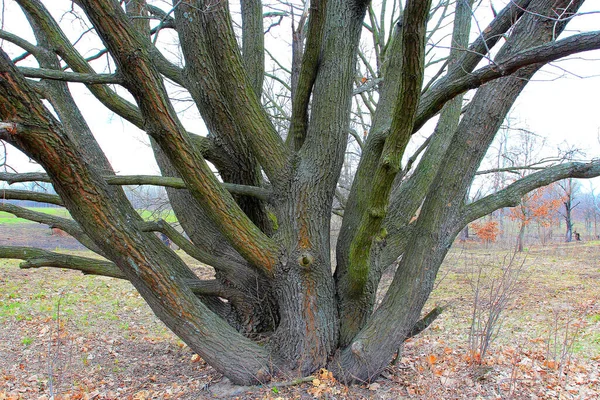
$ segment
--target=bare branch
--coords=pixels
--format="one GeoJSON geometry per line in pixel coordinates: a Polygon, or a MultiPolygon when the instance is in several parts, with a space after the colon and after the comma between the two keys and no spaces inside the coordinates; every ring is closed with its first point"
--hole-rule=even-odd
{"type": "Polygon", "coordinates": [[[72,236],[89,249],[99,254],[104,255],[103,251],[83,232],[78,223],[71,219],[63,218],[40,212],[33,211],[26,208],[7,203],[0,202],[0,211],[6,212],[14,215],[20,218],[48,225],[52,228],[57,228],[66,232],[72,236]]]}
{"type": "Polygon", "coordinates": [[[107,49],[103,49],[94,54],[91,56],[86,57],[85,60],[87,62],[93,61],[100,58],[108,53],[108,51],[107,49]]]}
{"type": "Polygon", "coordinates": [[[447,306],[443,305],[441,306],[436,306],[422,318],[418,321],[407,336],[406,340],[419,334],[432,324],[441,314],[445,310],[447,306]]]}
{"type": "Polygon", "coordinates": [[[264,75],[264,32],[262,6],[262,0],[241,0],[242,20],[242,48],[244,67],[249,77],[252,87],[259,98],[261,97],[264,75]]]}
{"type": "Polygon", "coordinates": [[[6,258],[27,260],[20,264],[20,268],[26,269],[31,268],[50,267],[70,269],[80,271],[86,274],[100,275],[122,279],[126,279],[125,275],[118,269],[116,265],[108,261],[51,252],[35,248],[24,247],[0,246],[0,258],[6,258]]]}
{"type": "Polygon", "coordinates": [[[363,146],[363,140],[356,130],[355,129],[351,129],[350,128],[349,133],[356,141],[356,142],[361,150],[362,150],[363,146]]]}
{"type": "Polygon", "coordinates": [[[289,75],[293,74],[292,73],[291,71],[282,64],[279,61],[269,50],[265,49],[265,52],[271,59],[280,69],[289,75]]]}
{"type": "Polygon", "coordinates": [[[63,206],[63,202],[58,195],[51,194],[39,192],[35,192],[23,190],[0,189],[0,198],[7,200],[25,200],[34,201],[42,203],[47,203],[56,205],[63,206]]]}
{"type": "MultiPolygon", "coordinates": [[[[0,38],[8,41],[20,47],[25,50],[30,54],[39,54],[40,50],[37,46],[18,36],[6,31],[0,29],[0,38]]],[[[13,62],[17,62],[14,59],[13,62]]]]}
{"type": "Polygon", "coordinates": [[[513,74],[520,69],[533,64],[545,64],[576,53],[593,50],[600,48],[600,31],[596,31],[574,35],[558,41],[552,42],[522,51],[492,65],[484,67],[472,73],[450,81],[440,81],[424,94],[419,109],[414,129],[415,132],[422,127],[424,123],[439,111],[447,101],[459,94],[478,87],[492,80],[513,74]]]}
{"type": "Polygon", "coordinates": [[[57,80],[71,82],[77,82],[91,84],[121,84],[123,79],[117,74],[107,74],[85,73],[79,73],[40,68],[20,67],[18,68],[26,77],[57,80]]]}
{"type": "Polygon", "coordinates": [[[402,94],[398,99],[394,108],[394,115],[389,134],[385,142],[379,162],[369,189],[367,211],[362,215],[360,223],[350,246],[350,266],[348,270],[350,278],[351,296],[360,296],[367,282],[370,267],[369,259],[374,238],[378,235],[384,235],[380,230],[385,217],[393,182],[400,169],[401,159],[413,130],[413,122],[415,117],[420,96],[424,65],[424,44],[426,32],[426,23],[429,9],[430,1],[409,1],[406,8],[402,28],[402,46],[403,50],[402,71],[400,86],[402,94]]]}
{"type": "MultiPolygon", "coordinates": [[[[475,175],[483,175],[492,173],[505,172],[513,173],[517,174],[519,171],[530,170],[542,170],[548,167],[553,163],[562,162],[568,159],[564,157],[551,157],[549,158],[544,158],[538,161],[525,165],[515,165],[508,167],[501,168],[497,168],[486,170],[478,171],[475,175]]],[[[572,159],[569,161],[577,161],[572,159]]],[[[529,132],[527,133],[534,134],[529,132]]]]}
{"type": "Polygon", "coordinates": [[[588,163],[584,163],[574,162],[561,164],[547,168],[541,171],[533,173],[515,182],[504,189],[465,206],[461,218],[461,224],[464,225],[488,214],[495,210],[505,207],[515,207],[520,201],[523,195],[535,189],[566,178],[591,178],[600,176],[600,161],[595,161],[588,163]]]}
{"type": "Polygon", "coordinates": [[[291,92],[291,88],[287,82],[273,74],[269,73],[265,73],[265,76],[270,78],[278,82],[287,90],[291,92]]]}
{"type": "Polygon", "coordinates": [[[175,19],[170,15],[174,12],[174,7],[166,13],[160,8],[150,4],[146,4],[147,9],[150,13],[152,15],[160,19],[159,25],[152,30],[150,34],[158,33],[161,29],[165,28],[169,28],[176,29],[175,19]]]}
{"type": "Polygon", "coordinates": [[[452,70],[452,74],[461,73],[469,73],[474,69],[484,56],[489,54],[488,52],[504,35],[519,19],[523,14],[525,9],[532,0],[511,0],[507,6],[503,9],[481,33],[478,37],[468,48],[462,58],[461,57],[452,70]]]}
{"type": "MultiPolygon", "coordinates": [[[[0,246],[0,258],[26,260],[18,266],[22,269],[43,268],[43,267],[68,269],[78,271],[84,274],[103,276],[127,280],[127,278],[118,268],[114,263],[108,261],[95,259],[87,257],[75,256],[47,251],[40,249],[30,247],[4,246],[0,246]]],[[[214,280],[203,281],[198,279],[190,279],[185,282],[195,294],[201,296],[217,296],[225,298],[229,298],[239,294],[233,289],[224,287],[222,284],[214,280]]]]}
{"type": "MultiPolygon", "coordinates": [[[[185,182],[179,178],[147,175],[111,176],[103,177],[109,185],[149,185],[166,187],[170,187],[178,189],[187,189],[185,182]]],[[[231,193],[240,195],[251,196],[265,201],[269,200],[271,193],[270,189],[244,185],[225,183],[220,184],[231,193]]],[[[0,172],[0,181],[5,181],[10,184],[21,182],[29,182],[33,181],[44,182],[51,182],[49,175],[42,173],[25,173],[17,174],[0,172]]]]}
{"type": "Polygon", "coordinates": [[[174,243],[193,258],[207,265],[214,267],[215,269],[227,271],[232,269],[231,265],[224,262],[220,259],[207,252],[201,250],[194,245],[174,228],[164,220],[160,220],[156,221],[144,222],[139,224],[141,230],[147,232],[159,232],[164,234],[174,243]]]}
{"type": "Polygon", "coordinates": [[[433,134],[429,136],[409,158],[407,161],[405,166],[402,171],[402,175],[404,176],[411,170],[412,166],[422,152],[426,150],[433,137],[433,134]]]}
{"type": "MultiPolygon", "coordinates": [[[[212,220],[217,222],[222,234],[227,238],[235,249],[256,267],[268,275],[272,274],[275,266],[278,249],[276,243],[259,229],[241,209],[230,194],[222,187],[203,158],[198,154],[190,152],[191,144],[188,136],[172,105],[169,100],[162,80],[147,52],[138,49],[149,49],[149,44],[143,41],[127,21],[126,17],[118,5],[108,1],[96,1],[82,0],[81,3],[90,19],[105,42],[122,73],[128,89],[139,105],[144,118],[145,129],[156,141],[185,181],[189,191],[204,209],[212,220]],[[135,54],[136,62],[132,63],[130,57],[135,54]]],[[[249,138],[268,175],[275,179],[284,175],[286,153],[281,139],[274,130],[265,113],[257,124],[255,119],[249,123],[253,128],[249,138]],[[258,144],[255,133],[267,142],[258,144]],[[272,158],[266,156],[273,156],[273,150],[278,154],[272,158]],[[266,133],[258,127],[263,129],[272,130],[266,133]]],[[[252,118],[248,104],[240,105],[239,85],[234,85],[237,92],[226,97],[239,105],[238,111],[247,118],[252,118]]],[[[207,18],[203,13],[191,8],[185,8],[201,21],[207,18]]],[[[214,21],[209,24],[214,29],[223,29],[218,25],[214,21]]],[[[209,16],[217,18],[216,11],[209,16]]],[[[256,101],[256,96],[246,94],[256,101]]]]}
{"type": "Polygon", "coordinates": [[[310,14],[306,45],[302,60],[298,82],[292,105],[292,119],[288,136],[288,142],[293,143],[294,150],[299,150],[304,142],[306,135],[308,124],[308,107],[312,89],[316,79],[318,70],[325,24],[325,18],[327,1],[320,1],[310,0],[310,14]]]}
{"type": "Polygon", "coordinates": [[[355,88],[352,94],[356,95],[369,91],[373,90],[376,86],[383,82],[383,78],[374,78],[355,88]]]}

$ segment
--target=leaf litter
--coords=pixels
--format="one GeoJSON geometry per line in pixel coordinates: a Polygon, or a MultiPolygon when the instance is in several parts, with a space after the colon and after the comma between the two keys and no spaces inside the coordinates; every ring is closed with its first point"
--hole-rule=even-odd
{"type": "MultiPolygon", "coordinates": [[[[527,261],[531,270],[518,295],[506,310],[506,320],[483,360],[469,350],[468,337],[471,295],[467,283],[467,267],[455,249],[444,266],[443,276],[424,311],[445,301],[451,306],[425,332],[406,342],[396,365],[390,367],[374,382],[347,387],[338,382],[329,371],[322,369],[312,377],[298,382],[289,377],[262,387],[240,388],[226,392],[227,381],[165,328],[154,316],[129,283],[108,278],[85,276],[73,271],[49,269],[20,270],[16,261],[0,260],[0,400],[33,399],[77,400],[84,399],[201,399],[214,397],[247,399],[600,399],[600,284],[600,245],[573,243],[530,250],[527,261]]],[[[499,249],[470,249],[471,262],[480,262],[484,256],[500,259],[499,249]]],[[[209,270],[196,265],[197,273],[208,276],[209,270]]]]}

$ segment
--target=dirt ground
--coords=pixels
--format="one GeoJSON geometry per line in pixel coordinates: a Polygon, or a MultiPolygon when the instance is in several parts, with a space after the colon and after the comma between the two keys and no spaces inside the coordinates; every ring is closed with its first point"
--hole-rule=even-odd
{"type": "Polygon", "coordinates": [[[85,247],[72,237],[67,235],[66,236],[52,235],[52,231],[47,225],[34,223],[26,224],[8,224],[4,225],[0,224],[0,244],[5,245],[16,246],[35,247],[50,251],[61,250],[85,250],[85,247]]]}
{"type": "MultiPolygon", "coordinates": [[[[598,399],[600,392],[600,284],[600,242],[531,249],[527,258],[528,271],[514,297],[507,306],[503,327],[484,359],[475,361],[469,351],[468,334],[472,309],[472,267],[501,257],[497,249],[481,248],[453,250],[442,272],[443,276],[426,310],[439,303],[450,304],[446,312],[424,333],[406,343],[401,358],[374,383],[347,387],[335,381],[327,371],[320,371],[308,382],[296,383],[290,376],[265,387],[240,388],[231,385],[160,323],[128,282],[102,277],[85,276],[73,271],[51,269],[19,270],[17,261],[0,259],[0,399],[50,399],[53,393],[56,399],[200,399],[221,398],[266,399],[598,399]]],[[[36,247],[79,254],[82,248],[73,239],[49,235],[49,228],[30,224],[22,226],[0,226],[0,243],[36,247]]],[[[192,265],[200,275],[209,275],[209,270],[199,265],[192,265]]]]}

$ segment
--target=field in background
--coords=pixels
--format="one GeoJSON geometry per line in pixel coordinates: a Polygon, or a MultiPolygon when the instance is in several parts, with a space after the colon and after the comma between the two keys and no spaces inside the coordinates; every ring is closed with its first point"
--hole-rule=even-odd
{"type": "MultiPolygon", "coordinates": [[[[430,310],[436,305],[446,305],[445,311],[424,333],[406,342],[401,357],[376,383],[346,388],[322,373],[319,380],[298,385],[248,390],[235,394],[241,398],[363,398],[464,399],[533,398],[596,399],[600,393],[600,242],[553,243],[545,246],[527,245],[528,250],[510,262],[512,252],[497,244],[487,246],[474,241],[456,242],[440,272],[436,288],[425,309],[430,310]],[[510,266],[520,269],[513,290],[503,307],[497,335],[491,342],[486,355],[481,360],[471,346],[474,310],[485,311],[485,301],[474,306],[475,292],[482,300],[490,296],[510,266]]],[[[215,391],[223,395],[222,378],[162,325],[127,281],[85,275],[72,271],[51,269],[19,270],[17,260],[0,260],[0,399],[48,399],[51,392],[65,399],[156,399],[171,398],[186,399],[211,398],[215,391]]],[[[50,230],[38,224],[9,224],[0,219],[0,235],[13,238],[20,229],[29,227],[28,243],[45,241],[50,230]]],[[[211,277],[209,269],[182,255],[201,277],[211,277]]],[[[88,253],[59,243],[52,250],[84,255],[88,253]]],[[[391,272],[383,278],[389,284],[391,272]]]]}
{"type": "MultiPolygon", "coordinates": [[[[71,218],[69,212],[65,208],[53,207],[31,207],[27,209],[34,211],[39,212],[59,217],[67,218],[71,218]]],[[[11,214],[4,212],[0,211],[0,225],[13,224],[35,224],[35,222],[30,221],[19,218],[11,214]]]]}
{"type": "MultiPolygon", "coordinates": [[[[171,223],[178,221],[172,211],[157,211],[155,212],[147,210],[139,210],[138,213],[146,220],[162,218],[171,223]]],[[[51,215],[70,219],[71,217],[69,213],[65,208],[59,207],[28,207],[29,210],[40,212],[51,215]]],[[[19,218],[9,213],[0,211],[0,226],[10,224],[37,224],[34,222],[19,218]]]]}

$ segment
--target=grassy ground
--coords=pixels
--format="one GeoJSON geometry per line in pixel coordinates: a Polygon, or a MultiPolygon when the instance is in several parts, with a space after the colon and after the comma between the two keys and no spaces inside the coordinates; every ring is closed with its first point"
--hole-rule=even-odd
{"type": "MultiPolygon", "coordinates": [[[[168,223],[173,223],[177,221],[173,211],[159,213],[146,210],[138,210],[139,214],[145,219],[148,220],[160,218],[165,219],[168,223]]],[[[59,207],[30,207],[29,210],[40,212],[64,218],[71,218],[69,213],[65,208],[59,207]]],[[[19,218],[9,213],[0,211],[0,225],[34,224],[35,222],[19,218]]]]}
{"type": "MultiPolygon", "coordinates": [[[[70,218],[70,214],[68,212],[65,208],[57,207],[31,207],[30,210],[65,218],[70,218]]],[[[0,212],[0,225],[30,224],[34,224],[35,222],[30,221],[19,218],[11,214],[4,212],[0,212]]]]}
{"type": "MultiPolygon", "coordinates": [[[[455,245],[440,272],[436,288],[424,311],[440,304],[448,305],[445,311],[423,334],[408,341],[397,364],[389,368],[375,384],[347,388],[337,383],[323,370],[314,381],[292,386],[281,384],[273,388],[247,389],[240,392],[218,392],[229,398],[325,398],[494,399],[533,398],[596,399],[600,392],[599,374],[600,366],[600,242],[584,242],[531,248],[510,262],[511,253],[505,250],[471,243],[455,245]],[[504,293],[501,317],[497,324],[500,328],[483,358],[479,347],[469,344],[479,335],[471,332],[473,316],[484,326],[495,293],[504,293]],[[475,293],[479,293],[479,301],[475,302],[475,293]]],[[[48,399],[51,393],[59,393],[58,399],[157,399],[172,398],[185,399],[212,398],[222,378],[161,324],[127,281],[88,276],[65,270],[19,270],[17,261],[0,259],[0,399],[48,399]]],[[[210,271],[186,258],[200,276],[209,277],[210,271]]],[[[68,251],[72,255],[85,252],[68,251]]]]}

